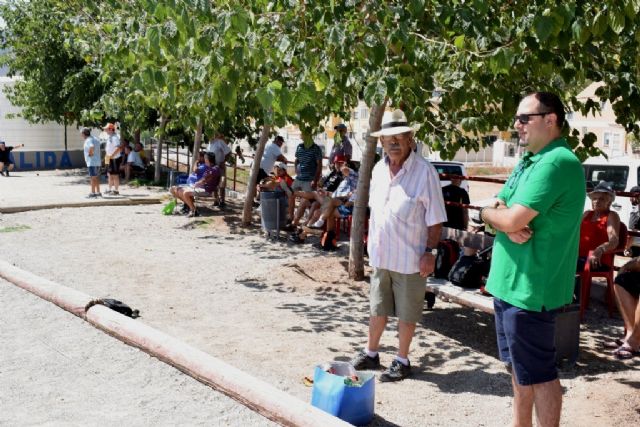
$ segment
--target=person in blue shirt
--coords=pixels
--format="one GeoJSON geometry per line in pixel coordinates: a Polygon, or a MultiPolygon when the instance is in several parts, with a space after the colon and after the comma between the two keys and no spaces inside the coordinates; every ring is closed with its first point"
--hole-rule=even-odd
{"type": "Polygon", "coordinates": [[[87,198],[94,198],[101,197],[99,176],[101,164],[100,141],[91,135],[91,130],[85,127],[80,131],[84,139],[84,156],[86,164],[88,168],[88,174],[90,178],[90,183],[91,191],[87,198]]]}

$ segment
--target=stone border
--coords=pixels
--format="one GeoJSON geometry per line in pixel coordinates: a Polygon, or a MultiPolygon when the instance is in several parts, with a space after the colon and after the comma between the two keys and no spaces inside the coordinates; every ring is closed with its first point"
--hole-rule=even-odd
{"type": "Polygon", "coordinates": [[[176,368],[197,380],[223,393],[262,415],[282,425],[289,426],[332,427],[345,427],[349,424],[302,401],[218,359],[145,324],[125,316],[101,305],[94,305],[85,311],[85,306],[93,299],[88,295],[38,276],[0,260],[0,277],[36,295],[61,307],[129,345],[134,346],[176,368]]]}
{"type": "Polygon", "coordinates": [[[53,209],[66,208],[93,207],[94,206],[126,206],[135,205],[158,204],[162,203],[164,201],[159,198],[150,198],[146,199],[138,198],[133,199],[129,198],[123,198],[121,199],[104,199],[91,202],[58,203],[52,204],[39,205],[19,206],[0,208],[0,214],[5,214],[25,212],[29,211],[53,209]]]}

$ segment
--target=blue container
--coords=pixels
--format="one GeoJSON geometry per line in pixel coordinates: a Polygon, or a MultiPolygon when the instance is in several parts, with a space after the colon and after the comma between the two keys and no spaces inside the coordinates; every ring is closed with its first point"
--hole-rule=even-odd
{"type": "Polygon", "coordinates": [[[358,377],[362,379],[363,383],[361,387],[347,386],[344,382],[345,376],[328,373],[322,367],[316,366],[314,373],[314,380],[311,404],[316,407],[354,425],[366,425],[370,423],[374,416],[375,392],[375,381],[373,372],[357,371],[358,377]]]}
{"type": "Polygon", "coordinates": [[[280,230],[286,226],[287,214],[287,198],[285,193],[281,191],[264,191],[260,193],[261,203],[260,201],[262,227],[265,231],[280,230]]]}

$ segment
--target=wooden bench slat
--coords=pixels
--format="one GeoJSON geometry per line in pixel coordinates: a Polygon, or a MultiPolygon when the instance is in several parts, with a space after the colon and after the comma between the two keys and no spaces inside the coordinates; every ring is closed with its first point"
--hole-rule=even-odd
{"type": "Polygon", "coordinates": [[[490,314],[494,314],[493,298],[491,297],[480,294],[478,290],[474,289],[466,289],[455,285],[444,279],[430,277],[427,279],[426,290],[440,296],[448,299],[453,302],[464,306],[468,306],[490,314]]]}

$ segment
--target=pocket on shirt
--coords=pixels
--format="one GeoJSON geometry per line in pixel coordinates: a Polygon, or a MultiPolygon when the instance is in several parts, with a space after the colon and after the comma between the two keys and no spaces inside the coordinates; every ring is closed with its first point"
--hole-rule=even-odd
{"type": "Polygon", "coordinates": [[[389,208],[392,215],[397,218],[405,222],[413,222],[416,214],[416,210],[417,202],[416,198],[406,196],[402,196],[389,201],[389,208]]]}

